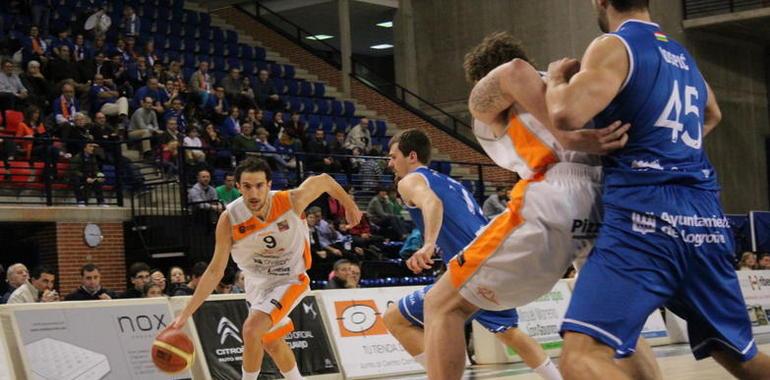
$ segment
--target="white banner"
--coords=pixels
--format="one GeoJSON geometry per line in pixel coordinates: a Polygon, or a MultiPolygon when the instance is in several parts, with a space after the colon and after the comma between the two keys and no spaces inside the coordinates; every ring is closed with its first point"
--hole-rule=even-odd
{"type": "Polygon", "coordinates": [[[387,330],[382,317],[390,304],[395,303],[402,297],[422,287],[404,287],[325,290],[315,293],[321,302],[323,311],[326,315],[327,328],[339,354],[340,363],[346,378],[381,377],[422,371],[422,367],[414,360],[387,330]]]}
{"type": "Polygon", "coordinates": [[[752,332],[755,334],[770,332],[770,318],[768,313],[770,313],[770,270],[757,270],[753,271],[738,271],[737,273],[741,289],[746,305],[748,314],[752,324],[752,332]]]}
{"type": "Polygon", "coordinates": [[[650,345],[655,346],[670,344],[671,340],[661,313],[657,308],[648,318],[640,335],[647,340],[650,345]]]}
{"type": "Polygon", "coordinates": [[[0,380],[10,380],[14,378],[13,369],[11,366],[12,362],[9,356],[11,352],[9,352],[3,330],[4,329],[0,328],[0,380]]]}

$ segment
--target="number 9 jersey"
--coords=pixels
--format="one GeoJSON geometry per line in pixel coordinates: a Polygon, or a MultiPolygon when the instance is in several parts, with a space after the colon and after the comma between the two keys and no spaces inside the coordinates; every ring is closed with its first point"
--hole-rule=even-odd
{"type": "Polygon", "coordinates": [[[657,24],[638,20],[627,20],[612,35],[624,43],[629,59],[629,71],[618,95],[594,120],[595,125],[607,125],[617,120],[632,124],[626,147],[604,157],[605,202],[613,202],[611,191],[613,187],[656,185],[668,184],[689,186],[704,190],[719,190],[714,171],[703,149],[703,126],[708,94],[706,84],[694,60],[685,48],[662,32],[657,24]]]}

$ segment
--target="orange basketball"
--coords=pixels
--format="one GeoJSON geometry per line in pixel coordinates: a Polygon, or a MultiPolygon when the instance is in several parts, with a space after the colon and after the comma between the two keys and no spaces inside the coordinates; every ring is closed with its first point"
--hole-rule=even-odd
{"type": "Polygon", "coordinates": [[[156,338],[153,343],[152,352],[152,359],[155,365],[161,370],[168,373],[177,373],[186,370],[191,366],[194,359],[194,347],[192,342],[186,334],[178,329],[173,328],[163,330],[156,338]]]}

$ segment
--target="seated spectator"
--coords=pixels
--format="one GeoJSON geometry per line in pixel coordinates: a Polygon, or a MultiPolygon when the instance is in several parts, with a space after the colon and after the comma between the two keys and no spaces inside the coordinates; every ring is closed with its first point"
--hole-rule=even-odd
{"type": "Polygon", "coordinates": [[[161,291],[165,296],[166,293],[167,285],[167,281],[165,275],[162,270],[156,268],[150,271],[150,275],[151,283],[159,287],[161,291]]]}
{"type": "Polygon", "coordinates": [[[423,246],[423,238],[421,230],[415,226],[407,237],[404,242],[404,243],[399,251],[399,255],[402,259],[407,260],[417,251],[423,246]]]}
{"type": "MultiPolygon", "coordinates": [[[[209,98],[213,91],[214,87],[214,79],[212,75],[210,75],[208,71],[209,67],[209,63],[206,61],[201,61],[198,66],[198,70],[193,73],[189,81],[189,87],[198,100],[200,105],[204,106],[209,104],[209,98]]],[[[226,106],[223,110],[227,110],[226,106]]],[[[222,94],[224,97],[224,92],[222,94]]]]}
{"type": "Polygon", "coordinates": [[[186,136],[179,132],[178,127],[177,120],[174,118],[169,118],[166,122],[166,128],[160,135],[159,140],[162,145],[165,145],[173,141],[175,141],[181,144],[186,136]]]}
{"type": "Polygon", "coordinates": [[[359,173],[362,165],[367,159],[362,158],[363,152],[360,148],[356,147],[352,149],[351,154],[353,157],[350,158],[350,173],[359,173]]]}
{"type": "Polygon", "coordinates": [[[197,183],[191,187],[188,192],[188,202],[195,211],[209,214],[211,222],[215,224],[219,214],[223,211],[223,207],[219,200],[215,187],[210,186],[211,176],[209,171],[204,169],[199,171],[197,175],[197,183]]]}
{"type": "Polygon", "coordinates": [[[89,132],[96,142],[109,141],[117,141],[121,139],[121,135],[117,127],[108,122],[106,115],[102,112],[96,112],[94,116],[94,122],[91,124],[89,132]]]}
{"type": "Polygon", "coordinates": [[[28,36],[23,39],[22,48],[22,62],[26,63],[32,60],[35,60],[39,62],[46,63],[48,60],[47,56],[48,52],[48,46],[44,38],[40,34],[38,26],[32,25],[30,28],[28,36]]]}
{"type": "Polygon", "coordinates": [[[319,207],[311,207],[307,213],[315,215],[317,222],[316,229],[321,249],[334,256],[339,257],[357,258],[364,255],[364,250],[360,247],[354,246],[351,237],[336,230],[334,224],[327,221],[323,218],[322,212],[319,207]]]}
{"type": "Polygon", "coordinates": [[[280,98],[274,85],[269,78],[269,74],[267,70],[261,69],[258,74],[257,80],[253,85],[256,102],[260,109],[266,109],[272,111],[283,109],[284,105],[280,98]]]}
{"type": "Polygon", "coordinates": [[[293,149],[296,151],[304,151],[304,148],[307,142],[307,137],[306,124],[301,121],[299,112],[292,112],[290,119],[286,124],[285,122],[283,129],[279,134],[279,138],[284,135],[286,135],[292,139],[290,143],[294,145],[293,149]]]}
{"type": "Polygon", "coordinates": [[[67,124],[74,125],[74,115],[80,111],[80,107],[79,103],[75,97],[75,87],[69,83],[64,83],[61,88],[62,95],[55,99],[52,105],[56,124],[60,127],[67,124]]]}
{"type": "Polygon", "coordinates": [[[275,147],[269,143],[269,132],[263,128],[259,128],[256,132],[256,141],[258,150],[263,153],[265,160],[269,162],[274,169],[280,171],[284,171],[290,167],[290,163],[286,162],[275,147]]]}
{"type": "Polygon", "coordinates": [[[279,111],[273,112],[273,117],[271,122],[263,127],[269,132],[270,136],[270,142],[278,138],[279,134],[284,128],[283,112],[279,111]]]}
{"type": "Polygon", "coordinates": [[[56,37],[52,38],[50,47],[54,54],[59,55],[62,51],[61,47],[66,47],[69,54],[73,52],[75,46],[70,36],[70,30],[68,26],[64,26],[58,29],[56,37]]]}
{"type": "Polygon", "coordinates": [[[241,105],[241,94],[243,82],[243,78],[241,78],[240,71],[238,68],[230,68],[228,75],[223,78],[220,83],[224,90],[227,98],[230,103],[236,105],[241,105]]]}
{"type": "Polygon", "coordinates": [[[29,95],[26,100],[30,105],[35,105],[41,109],[47,109],[50,104],[49,98],[51,97],[51,88],[50,84],[43,75],[40,70],[41,66],[38,61],[33,60],[33,61],[28,62],[26,72],[20,76],[22,83],[27,90],[29,95]]]}
{"type": "Polygon", "coordinates": [[[186,133],[188,125],[184,110],[184,104],[183,100],[179,97],[177,93],[172,93],[173,99],[170,103],[171,103],[171,107],[165,112],[164,118],[166,122],[171,118],[175,118],[177,123],[178,130],[183,133],[186,133]]]}
{"type": "Polygon", "coordinates": [[[159,128],[156,115],[153,109],[153,99],[150,97],[146,97],[142,103],[142,107],[135,111],[131,118],[130,129],[128,134],[130,139],[142,139],[142,153],[146,156],[151,153],[152,146],[151,142],[151,138],[162,133],[159,128]]]}
{"type": "Polygon", "coordinates": [[[94,153],[97,144],[91,143],[86,143],[82,152],[74,156],[70,162],[71,171],[70,180],[79,207],[85,207],[88,203],[88,199],[91,192],[95,194],[99,206],[105,206],[102,188],[105,181],[105,176],[101,171],[99,162],[94,153]]]}
{"type": "Polygon", "coordinates": [[[93,83],[89,92],[89,96],[91,105],[91,113],[101,112],[108,116],[119,116],[121,121],[127,117],[129,109],[128,98],[122,97],[117,89],[105,82],[104,77],[100,74],[96,74],[93,79],[93,83]]]}
{"type": "Polygon", "coordinates": [[[225,97],[224,89],[221,86],[217,86],[212,96],[207,97],[207,101],[204,105],[204,112],[209,119],[218,124],[221,124],[228,117],[230,109],[229,103],[225,97]]]}
{"type": "Polygon", "coordinates": [[[240,112],[238,106],[232,106],[230,109],[229,115],[224,121],[220,130],[222,135],[227,139],[231,139],[241,133],[240,119],[240,112]]]}
{"type": "Polygon", "coordinates": [[[377,195],[371,199],[367,208],[367,215],[372,222],[381,228],[382,234],[394,240],[404,240],[406,231],[401,215],[393,214],[388,204],[388,188],[380,187],[378,191],[377,195]]]}
{"type": "Polygon", "coordinates": [[[150,282],[143,287],[142,292],[142,298],[153,298],[164,297],[165,295],[161,286],[154,282],[150,282]]]}
{"type": "Polygon", "coordinates": [[[213,124],[214,123],[206,122],[204,132],[201,138],[203,145],[206,149],[206,153],[208,162],[217,168],[231,167],[231,154],[229,150],[227,150],[230,146],[230,142],[222,138],[213,124]]]}
{"type": "Polygon", "coordinates": [[[308,143],[307,148],[307,152],[310,153],[306,158],[305,166],[309,169],[318,172],[330,173],[339,172],[341,169],[341,165],[332,156],[326,140],[324,131],[321,129],[317,129],[314,134],[314,137],[308,143]]]}
{"type": "Polygon", "coordinates": [[[253,89],[251,85],[251,82],[248,76],[242,78],[243,80],[241,86],[241,104],[240,102],[241,107],[245,109],[257,107],[255,96],[253,89]]]}
{"type": "Polygon", "coordinates": [[[110,45],[106,41],[106,36],[100,35],[95,36],[91,47],[92,53],[94,56],[99,53],[103,53],[105,56],[109,56],[111,49],[110,45]]]}
{"type": "MultiPolygon", "coordinates": [[[[132,36],[124,36],[126,42],[125,49],[129,56],[129,60],[133,62],[137,62],[140,58],[144,60],[144,57],[141,56],[140,52],[137,51],[136,43],[136,39],[132,36]]],[[[148,72],[151,72],[150,66],[152,65],[147,65],[148,72]]],[[[146,64],[146,59],[145,62],[146,64]]]]}
{"type": "Polygon", "coordinates": [[[146,85],[140,88],[134,93],[133,104],[134,107],[139,107],[142,99],[151,98],[152,100],[152,108],[158,115],[163,115],[165,109],[163,105],[167,100],[164,93],[160,87],[158,79],[153,77],[151,77],[146,80],[146,85]]]}
{"type": "Polygon", "coordinates": [[[373,234],[371,226],[365,213],[363,214],[360,223],[355,226],[350,226],[345,219],[340,219],[339,224],[339,229],[341,232],[349,234],[352,238],[353,245],[357,247],[361,247],[364,251],[374,258],[379,258],[383,252],[379,249],[380,244],[385,240],[382,236],[373,234]]]}
{"type": "Polygon", "coordinates": [[[169,278],[170,280],[167,293],[169,295],[173,295],[178,287],[186,286],[187,279],[184,271],[181,267],[177,266],[172,266],[169,270],[169,278]]]}
{"type": "Polygon", "coordinates": [[[156,51],[154,43],[151,39],[145,42],[142,56],[144,57],[149,66],[154,67],[156,63],[161,63],[161,60],[156,51]]]}
{"type": "Polygon", "coordinates": [[[262,123],[263,113],[261,110],[254,108],[249,108],[246,113],[245,117],[241,123],[250,123],[256,128],[262,127],[262,123]]]}
{"type": "Polygon", "coordinates": [[[29,280],[17,288],[10,296],[7,302],[8,304],[23,303],[50,302],[54,302],[59,301],[59,296],[54,287],[56,273],[47,266],[39,266],[34,268],[29,274],[29,280]]]}
{"type": "Polygon", "coordinates": [[[27,267],[21,263],[17,263],[8,267],[6,274],[7,287],[6,292],[0,295],[0,304],[6,304],[12,293],[19,287],[28,282],[29,274],[27,267]]]}
{"type": "Polygon", "coordinates": [[[178,140],[172,140],[162,146],[161,151],[161,164],[163,168],[165,174],[170,177],[174,177],[179,175],[179,147],[180,145],[178,140]]]}
{"type": "Polygon", "coordinates": [[[490,219],[497,215],[501,214],[503,212],[507,209],[506,202],[507,204],[506,194],[508,189],[504,187],[497,187],[496,192],[488,197],[484,202],[482,208],[483,214],[486,218],[490,219]]]}
{"type": "Polygon", "coordinates": [[[220,281],[214,289],[213,294],[231,294],[232,290],[235,280],[235,270],[228,266],[225,268],[225,272],[222,277],[220,281]]]}
{"type": "MultiPolygon", "coordinates": [[[[43,175],[52,178],[55,173],[55,164],[61,156],[66,159],[72,158],[71,154],[63,152],[63,143],[54,137],[46,128],[41,119],[41,114],[40,109],[35,106],[29,106],[25,112],[24,120],[18,126],[16,137],[34,137],[38,140],[31,142],[32,156],[45,162],[44,171],[43,175]]],[[[26,156],[29,152],[29,142],[21,142],[20,144],[26,156]]]]}
{"type": "MultiPolygon", "coordinates": [[[[361,187],[366,190],[370,190],[376,187],[384,171],[383,164],[385,161],[375,158],[381,154],[378,148],[373,147],[369,152],[363,152],[367,155],[361,159],[359,168],[358,169],[358,174],[366,180],[364,182],[361,187]]],[[[353,149],[355,156],[355,151],[360,148],[357,147],[353,149]]]]}
{"type": "Polygon", "coordinates": [[[757,269],[764,270],[770,270],[770,253],[763,253],[759,255],[759,261],[758,259],[757,269]]]}
{"type": "Polygon", "coordinates": [[[180,296],[193,295],[196,288],[199,283],[201,278],[205,273],[208,266],[208,262],[196,262],[193,266],[191,272],[191,278],[189,282],[184,286],[176,288],[172,296],[180,296]]]}
{"type": "Polygon", "coordinates": [[[129,298],[142,298],[144,293],[144,287],[150,283],[150,269],[148,265],[142,262],[136,262],[129,267],[130,287],[119,297],[124,299],[129,298]]]}
{"type": "MultiPolygon", "coordinates": [[[[345,140],[346,136],[344,131],[338,130],[335,133],[335,139],[329,145],[329,149],[331,154],[344,156],[345,155],[350,155],[350,150],[345,147],[345,140]]],[[[342,170],[349,174],[351,173],[351,163],[349,158],[345,157],[334,157],[340,163],[342,170]]]]}
{"type": "Polygon", "coordinates": [[[738,266],[738,270],[754,270],[757,264],[756,255],[752,252],[747,251],[743,253],[739,262],[738,266]]]}
{"type": "Polygon", "coordinates": [[[278,142],[276,145],[276,152],[280,154],[281,159],[286,162],[288,168],[295,169],[297,166],[296,160],[294,155],[295,151],[293,141],[291,137],[287,134],[281,134],[278,142]]]}
{"type": "MultiPolygon", "coordinates": [[[[59,46],[59,53],[51,61],[48,65],[48,69],[47,78],[57,85],[59,82],[69,79],[77,82],[80,78],[77,64],[72,61],[69,47],[66,45],[59,46]]],[[[82,87],[79,84],[78,87],[82,87]]]]}
{"type": "Polygon", "coordinates": [[[80,269],[81,279],[81,286],[69,294],[64,297],[64,300],[69,301],[104,300],[116,299],[117,295],[113,292],[101,286],[101,276],[99,268],[95,265],[90,263],[85,265],[80,269]]]}
{"type": "Polygon", "coordinates": [[[361,272],[361,267],[358,262],[352,261],[350,265],[348,277],[346,284],[346,288],[360,288],[361,272]]]}
{"type": "Polygon", "coordinates": [[[75,62],[80,63],[86,59],[91,55],[89,47],[85,44],[85,40],[83,34],[77,34],[75,37],[73,46],[72,47],[72,55],[75,62]]]}
{"type": "Polygon", "coordinates": [[[243,159],[248,152],[258,152],[258,147],[256,138],[253,134],[252,124],[248,123],[243,123],[241,126],[241,133],[233,138],[231,141],[232,152],[239,161],[243,159]]]}
{"type": "Polygon", "coordinates": [[[184,81],[181,62],[175,60],[170,62],[168,68],[159,79],[163,83],[167,83],[168,81],[172,81],[176,83],[184,81]]]}
{"type": "Polygon", "coordinates": [[[235,276],[235,281],[231,290],[231,293],[236,294],[240,294],[245,293],[245,276],[243,271],[239,270],[237,270],[235,276]]]}
{"type": "Polygon", "coordinates": [[[201,164],[205,164],[206,160],[206,155],[200,138],[198,129],[196,127],[188,128],[188,133],[186,137],[184,137],[183,144],[184,148],[190,148],[185,150],[185,158],[187,162],[193,165],[201,164]]]}
{"type": "Polygon", "coordinates": [[[90,134],[90,119],[85,112],[78,112],[74,115],[72,124],[63,124],[59,130],[59,134],[65,145],[68,153],[75,154],[81,152],[86,142],[94,139],[90,134]]]}
{"type": "Polygon", "coordinates": [[[0,72],[0,110],[12,109],[17,110],[24,106],[25,100],[29,95],[28,91],[22,83],[18,75],[13,72],[14,66],[13,62],[7,59],[3,59],[0,64],[2,67],[2,72],[0,72]]]}
{"type": "Polygon", "coordinates": [[[133,7],[126,5],[123,9],[123,17],[120,22],[119,27],[120,33],[125,36],[139,37],[141,22],[139,17],[134,11],[133,7]]]}
{"type": "Polygon", "coordinates": [[[94,17],[95,21],[94,25],[91,31],[95,40],[97,41],[101,39],[103,42],[107,32],[112,24],[112,19],[103,8],[99,8],[89,17],[94,17]]]}
{"type": "Polygon", "coordinates": [[[350,286],[349,277],[350,273],[351,261],[347,259],[340,259],[335,261],[332,273],[326,286],[325,285],[325,289],[340,289],[352,287],[350,286]]]}
{"type": "Polygon", "coordinates": [[[224,183],[216,188],[217,194],[220,201],[227,205],[241,196],[241,194],[235,186],[235,176],[231,173],[226,173],[224,177],[224,183]]]}
{"type": "Polygon", "coordinates": [[[363,117],[358,124],[348,131],[345,143],[345,147],[351,150],[355,147],[359,147],[362,151],[367,152],[372,148],[372,141],[368,118],[363,117]]]}

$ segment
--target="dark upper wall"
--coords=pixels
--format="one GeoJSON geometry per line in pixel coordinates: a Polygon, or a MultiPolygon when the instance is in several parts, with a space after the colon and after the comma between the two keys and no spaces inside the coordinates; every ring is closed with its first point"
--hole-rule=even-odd
{"type": "MultiPolygon", "coordinates": [[[[401,0],[404,5],[399,11],[410,12],[395,19],[413,23],[396,27],[396,76],[399,83],[417,92],[426,99],[454,110],[462,110],[470,87],[464,80],[462,66],[463,55],[487,34],[494,31],[507,30],[522,40],[529,54],[540,69],[545,69],[550,61],[566,56],[579,57],[599,31],[591,2],[587,0],[401,0]]],[[[723,189],[722,199],[726,211],[732,213],[745,212],[752,209],[768,209],[768,185],[765,138],[769,135],[767,81],[767,55],[763,46],[742,40],[703,32],[683,32],[681,1],[651,0],[652,16],[668,34],[685,45],[697,59],[699,66],[716,94],[723,112],[723,122],[706,140],[707,151],[718,172],[723,189]]]]}

